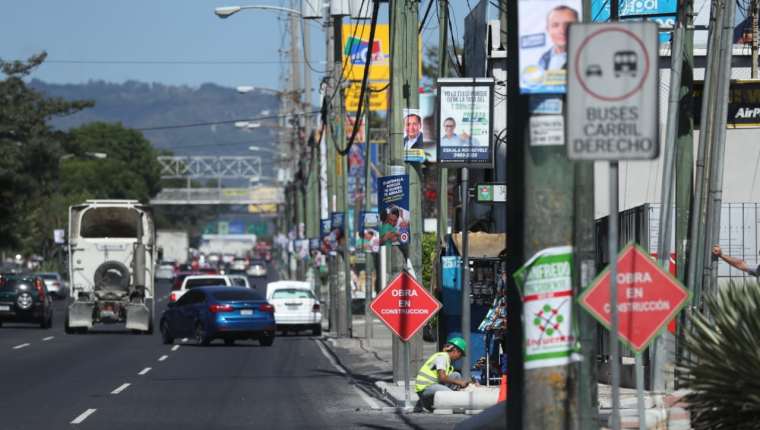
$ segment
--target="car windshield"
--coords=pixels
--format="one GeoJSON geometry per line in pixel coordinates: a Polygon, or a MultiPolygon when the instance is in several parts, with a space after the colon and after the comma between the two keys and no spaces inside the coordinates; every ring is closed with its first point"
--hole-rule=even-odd
{"type": "Polygon", "coordinates": [[[231,279],[235,285],[240,286],[247,286],[246,281],[244,278],[236,277],[232,277],[231,279]]]}
{"type": "Polygon", "coordinates": [[[295,289],[281,289],[275,291],[272,296],[272,299],[293,299],[297,298],[312,299],[316,298],[311,290],[295,289]]]}
{"type": "Polygon", "coordinates": [[[258,292],[251,290],[231,289],[227,291],[215,291],[210,294],[218,301],[234,301],[257,300],[265,300],[258,292]]]}
{"type": "Polygon", "coordinates": [[[38,276],[44,279],[49,280],[56,280],[60,277],[56,274],[50,273],[37,273],[36,276],[38,276]]]}
{"type": "Polygon", "coordinates": [[[259,260],[251,260],[249,264],[252,265],[264,266],[266,264],[263,261],[259,260]]]}
{"type": "Polygon", "coordinates": [[[226,282],[222,279],[210,278],[212,279],[190,279],[186,281],[185,289],[189,289],[206,286],[224,286],[226,282]]]}

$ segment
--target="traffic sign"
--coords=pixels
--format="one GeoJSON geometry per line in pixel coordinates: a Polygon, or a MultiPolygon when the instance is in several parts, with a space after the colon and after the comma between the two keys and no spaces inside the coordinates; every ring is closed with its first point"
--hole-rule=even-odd
{"type": "MultiPolygon", "coordinates": [[[[620,317],[618,321],[618,338],[637,353],[641,353],[674,316],[680,311],[691,295],[675,277],[668,273],[647,253],[632,241],[618,256],[617,276],[618,302],[617,307],[620,317]]],[[[601,323],[610,330],[611,325],[610,286],[610,272],[608,267],[577,300],[601,323]]]]}
{"type": "Polygon", "coordinates": [[[404,342],[408,342],[442,307],[441,303],[424,288],[419,283],[414,277],[404,270],[370,303],[369,308],[396,335],[404,342]]]}
{"type": "Polygon", "coordinates": [[[656,158],[659,154],[659,126],[658,122],[659,90],[658,57],[658,27],[656,22],[641,22],[617,23],[583,23],[570,25],[568,31],[568,72],[567,99],[568,109],[566,125],[568,158],[578,161],[593,160],[643,160],[656,158]]]}

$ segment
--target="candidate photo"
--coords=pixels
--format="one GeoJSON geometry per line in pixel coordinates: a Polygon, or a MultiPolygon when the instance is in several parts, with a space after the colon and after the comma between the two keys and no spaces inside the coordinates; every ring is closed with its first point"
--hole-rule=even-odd
{"type": "Polygon", "coordinates": [[[443,128],[441,136],[441,146],[480,146],[481,144],[478,139],[472,137],[461,128],[457,134],[457,124],[453,117],[448,117],[443,122],[443,128]]]}

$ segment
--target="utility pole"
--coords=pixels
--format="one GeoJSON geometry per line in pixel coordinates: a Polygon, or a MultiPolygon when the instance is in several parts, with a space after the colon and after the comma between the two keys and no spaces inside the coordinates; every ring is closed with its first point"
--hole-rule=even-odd
{"type": "MultiPolygon", "coordinates": [[[[529,124],[530,117],[529,96],[520,94],[519,79],[513,78],[508,81],[509,104],[508,109],[508,128],[507,211],[511,217],[507,227],[508,273],[513,274],[530,258],[540,251],[553,247],[573,245],[573,207],[574,167],[568,159],[564,145],[546,146],[531,146],[529,124]]],[[[523,308],[513,276],[508,276],[508,369],[509,381],[507,427],[524,430],[578,428],[578,419],[575,365],[558,365],[532,369],[523,369],[523,308]]],[[[512,1],[507,3],[508,29],[518,29],[518,2],[512,1]]],[[[518,56],[508,55],[508,77],[520,76],[518,56]]],[[[518,37],[509,37],[508,52],[519,52],[518,37]]]]}
{"type": "MultiPolygon", "coordinates": [[[[421,282],[422,266],[421,252],[422,244],[422,219],[421,212],[420,163],[404,163],[404,126],[403,109],[419,109],[419,38],[418,34],[419,16],[417,2],[394,1],[389,3],[390,40],[390,62],[391,72],[390,87],[391,95],[390,100],[391,106],[389,118],[390,169],[394,166],[405,166],[405,171],[409,175],[410,233],[410,240],[408,245],[391,246],[391,275],[397,274],[407,267],[407,262],[401,248],[406,247],[406,255],[410,261],[416,278],[421,282]]],[[[413,378],[423,363],[422,348],[422,333],[418,332],[408,343],[409,358],[408,365],[413,378]]],[[[394,337],[393,344],[394,381],[404,381],[404,374],[403,344],[399,339],[394,337]]]]}
{"type": "MultiPolygon", "coordinates": [[[[448,171],[440,162],[436,165],[437,169],[437,191],[436,195],[437,213],[437,229],[436,260],[434,264],[436,265],[436,272],[437,292],[443,292],[442,261],[441,257],[444,251],[445,238],[448,232],[448,171]]],[[[438,62],[438,78],[444,78],[448,77],[447,57],[448,23],[448,0],[439,0],[439,39],[438,62]]],[[[446,328],[444,323],[440,317],[437,321],[437,350],[440,350],[443,345],[446,341],[446,328]]],[[[441,157],[438,153],[436,157],[441,157]]]]}
{"type": "MultiPolygon", "coordinates": [[[[302,230],[305,234],[304,195],[304,184],[305,178],[303,174],[304,164],[302,160],[303,155],[301,151],[302,147],[301,125],[303,109],[300,96],[301,84],[300,68],[297,62],[300,56],[299,43],[299,17],[292,12],[290,16],[291,68],[291,75],[290,86],[292,98],[292,114],[290,126],[293,130],[292,149],[291,155],[295,158],[290,164],[298,167],[294,171],[296,224],[298,240],[303,239],[302,230]]],[[[303,281],[307,262],[296,255],[297,261],[297,279],[303,281]]],[[[290,9],[296,9],[295,0],[290,0],[290,9]]]]}
{"type": "MultiPolygon", "coordinates": [[[[328,76],[324,95],[327,99],[329,109],[326,120],[326,135],[325,139],[326,145],[327,185],[327,217],[331,218],[335,208],[334,204],[336,192],[336,151],[333,140],[337,138],[333,124],[333,117],[335,113],[335,93],[339,79],[336,74],[334,21],[332,16],[328,12],[326,33],[327,49],[327,58],[328,76]]],[[[338,311],[339,307],[337,267],[336,256],[327,256],[328,261],[330,318],[329,323],[330,331],[338,332],[338,311]]]]}
{"type": "Polygon", "coordinates": [[[758,7],[758,0],[751,0],[752,31],[751,52],[752,59],[751,78],[756,80],[758,76],[758,7]]]}
{"type": "MultiPolygon", "coordinates": [[[[372,152],[370,117],[370,92],[366,90],[364,119],[365,135],[365,176],[364,199],[364,209],[367,214],[372,211],[372,176],[371,172],[372,152]]],[[[365,339],[373,338],[373,318],[372,313],[368,309],[368,305],[372,297],[374,290],[374,280],[372,274],[374,270],[374,261],[375,253],[365,251],[365,300],[364,304],[365,322],[365,339]]],[[[357,234],[363,238],[365,232],[361,231],[357,234]]],[[[365,220],[361,220],[363,225],[365,220]]]]}

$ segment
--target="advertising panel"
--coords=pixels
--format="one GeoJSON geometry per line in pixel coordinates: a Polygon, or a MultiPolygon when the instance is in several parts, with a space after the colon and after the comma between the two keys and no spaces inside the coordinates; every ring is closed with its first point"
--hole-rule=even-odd
{"type": "MultiPolygon", "coordinates": [[[[636,0],[632,1],[621,2],[619,8],[619,16],[621,20],[631,21],[642,20],[642,15],[663,15],[649,17],[646,19],[655,21],[660,25],[675,25],[677,0],[636,0]]],[[[610,2],[605,0],[592,0],[591,5],[591,13],[592,21],[601,22],[609,21],[610,17],[610,2]]],[[[669,42],[671,38],[670,33],[662,31],[659,35],[659,43],[664,43],[669,42]]]]}
{"type": "MultiPolygon", "coordinates": [[[[760,82],[754,81],[741,81],[735,80],[730,82],[727,113],[727,128],[760,128],[760,82]]],[[[695,81],[693,85],[694,103],[694,128],[698,129],[700,125],[703,100],[703,95],[704,81],[695,81]]]]}
{"type": "Polygon", "coordinates": [[[331,219],[320,219],[320,253],[325,256],[330,255],[334,255],[336,254],[331,254],[332,248],[330,240],[330,236],[332,221],[331,219]]]}
{"type": "MultiPolygon", "coordinates": [[[[366,171],[365,162],[366,144],[355,144],[351,148],[349,155],[348,190],[348,195],[355,200],[363,197],[366,189],[365,187],[366,171]]],[[[377,206],[377,171],[376,167],[378,162],[378,148],[377,144],[370,144],[371,180],[372,178],[371,189],[371,205],[377,206]]]]}
{"type": "MultiPolygon", "coordinates": [[[[363,104],[363,110],[386,112],[388,107],[388,91],[387,93],[388,84],[384,83],[370,83],[368,90],[365,90],[365,100],[363,104]],[[369,107],[366,103],[367,92],[369,92],[369,107]]],[[[361,93],[361,82],[354,82],[350,87],[345,90],[345,96],[346,110],[350,112],[357,112],[359,105],[359,100],[361,93]]]]}
{"type": "Polygon", "coordinates": [[[379,245],[383,246],[407,244],[410,239],[410,222],[411,218],[409,210],[409,175],[395,175],[383,177],[379,179],[379,224],[378,228],[379,236],[379,245]]]}
{"type": "Polygon", "coordinates": [[[346,245],[346,238],[345,231],[346,227],[345,220],[345,212],[332,212],[331,229],[329,235],[328,234],[330,245],[330,255],[337,255],[338,253],[342,253],[346,245]]]}
{"type": "Polygon", "coordinates": [[[343,40],[342,41],[343,51],[344,77],[350,81],[362,81],[366,64],[370,59],[369,81],[390,81],[390,48],[389,27],[386,23],[376,25],[373,43],[369,47],[370,31],[371,25],[355,24],[347,24],[342,27],[343,40]]]}
{"type": "Polygon", "coordinates": [[[404,123],[404,150],[405,154],[404,159],[407,162],[422,162],[425,160],[424,145],[424,134],[422,117],[419,109],[403,109],[404,123]]]}
{"type": "Polygon", "coordinates": [[[567,78],[567,27],[572,23],[581,21],[582,11],[581,0],[518,0],[519,38],[519,50],[520,90],[521,94],[538,94],[565,93],[567,78]]]}
{"type": "Polygon", "coordinates": [[[359,215],[357,232],[356,237],[356,251],[360,253],[362,252],[375,253],[379,252],[379,240],[380,238],[378,230],[379,220],[379,215],[377,212],[361,210],[359,215]]]}
{"type": "Polygon", "coordinates": [[[451,167],[492,168],[494,160],[492,139],[493,131],[493,96],[494,84],[491,78],[455,78],[455,79],[438,79],[439,118],[438,163],[451,167]]]}

